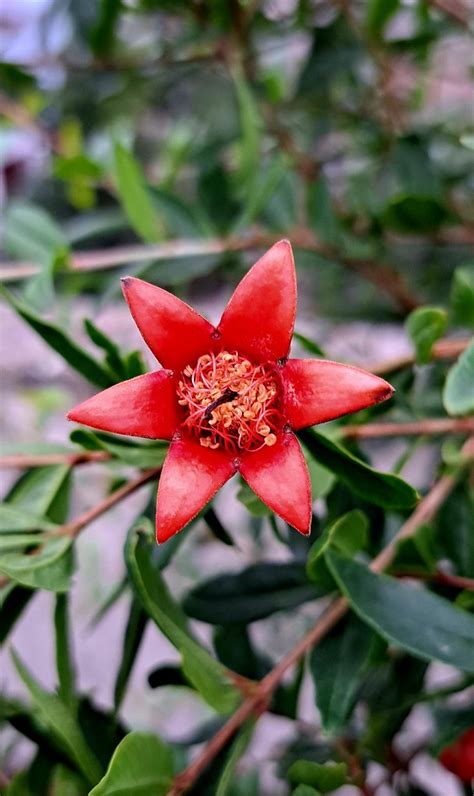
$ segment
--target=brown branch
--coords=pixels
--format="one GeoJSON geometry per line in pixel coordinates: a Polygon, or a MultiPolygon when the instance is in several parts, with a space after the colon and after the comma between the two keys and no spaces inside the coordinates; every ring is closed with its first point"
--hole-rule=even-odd
{"type": "Polygon", "coordinates": [[[402,571],[391,573],[396,577],[402,579],[406,578],[411,579],[427,581],[453,587],[454,588],[463,590],[474,591],[474,579],[469,578],[446,573],[440,570],[434,573],[421,573],[414,571],[402,571]]]}
{"type": "MultiPolygon", "coordinates": [[[[345,597],[340,597],[331,602],[312,628],[296,645],[255,687],[254,694],[243,702],[236,712],[208,743],[201,753],[181,772],[177,776],[167,796],[182,796],[195,782],[216,756],[251,716],[258,716],[265,711],[275,690],[288,670],[322,639],[336,625],[349,609],[349,604],[345,597]]],[[[399,541],[414,534],[419,526],[432,520],[438,510],[454,487],[457,479],[456,474],[442,476],[420,503],[411,516],[402,526],[394,538],[371,563],[370,569],[375,572],[380,572],[387,568],[394,558],[399,541]]],[[[474,455],[474,446],[471,439],[463,448],[466,460],[474,455]]]]}
{"type": "MultiPolygon", "coordinates": [[[[471,338],[465,339],[441,339],[434,344],[431,352],[432,360],[455,359],[466,349],[471,342],[471,338]]],[[[376,363],[370,366],[366,366],[367,369],[378,375],[384,375],[404,368],[415,364],[416,359],[414,354],[404,356],[382,362],[376,363]]]]}
{"type": "MultiPolygon", "coordinates": [[[[250,236],[199,240],[176,240],[155,244],[140,244],[109,248],[72,254],[69,266],[70,271],[95,271],[150,259],[157,261],[169,258],[219,254],[230,252],[266,248],[278,241],[280,236],[258,232],[250,236]]],[[[311,230],[303,228],[296,228],[290,232],[290,237],[295,247],[315,253],[324,258],[338,262],[374,285],[389,296],[394,303],[404,312],[409,312],[418,306],[418,301],[412,295],[401,274],[390,266],[364,258],[354,258],[346,256],[335,247],[324,243],[317,238],[311,230]]],[[[31,262],[7,262],[0,266],[0,282],[20,281],[35,275],[41,270],[38,264],[31,262]]]]}
{"type": "Polygon", "coordinates": [[[111,459],[111,454],[106,451],[84,451],[79,453],[58,453],[31,455],[29,454],[17,454],[0,457],[0,469],[22,469],[63,464],[73,467],[81,464],[107,461],[111,459]]]}
{"type": "Polygon", "coordinates": [[[372,423],[357,425],[346,425],[341,430],[344,437],[359,439],[413,435],[434,435],[443,434],[474,433],[474,418],[462,418],[458,419],[444,418],[430,418],[422,420],[404,423],[372,423]]]}

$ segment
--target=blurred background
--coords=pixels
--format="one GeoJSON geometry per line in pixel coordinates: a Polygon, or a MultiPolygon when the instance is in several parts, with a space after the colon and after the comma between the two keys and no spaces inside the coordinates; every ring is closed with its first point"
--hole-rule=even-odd
{"type": "MultiPolygon", "coordinates": [[[[294,244],[299,284],[299,309],[295,353],[311,355],[321,347],[331,357],[370,367],[412,352],[404,320],[419,304],[447,304],[457,268],[467,274],[474,263],[474,68],[470,0],[265,0],[193,0],[4,0],[0,13],[2,259],[0,276],[35,316],[54,320],[87,350],[95,353],[98,336],[82,323],[87,316],[114,342],[139,352],[153,366],[120,295],[119,276],[130,273],[170,289],[215,321],[241,275],[271,243],[285,236],[294,244]]],[[[0,422],[5,452],[62,450],[71,430],[64,415],[92,390],[6,303],[2,308],[0,346],[3,369],[0,422]]],[[[109,707],[127,608],[127,595],[114,601],[107,622],[97,623],[97,613],[123,578],[122,545],[127,528],[144,504],[139,495],[94,525],[78,542],[79,572],[73,591],[75,651],[81,685],[101,705],[109,707]]],[[[209,715],[198,698],[149,688],[146,678],[154,661],[177,653],[149,626],[122,710],[131,726],[182,736],[209,715]]],[[[253,498],[230,483],[215,504],[238,546],[224,548],[226,571],[269,557],[276,561],[289,555],[260,516],[247,513],[253,498]]],[[[42,591],[27,608],[10,639],[45,685],[54,686],[54,653],[50,627],[52,595],[42,591]]],[[[172,561],[174,590],[182,594],[195,579],[221,570],[223,551],[201,521],[198,532],[172,561]]],[[[407,420],[440,412],[439,372],[427,369],[410,375],[410,396],[392,402],[388,419],[407,420]]],[[[254,626],[261,643],[277,659],[301,634],[310,620],[304,606],[289,624],[280,614],[254,626]]],[[[266,768],[267,793],[285,793],[272,778],[272,743],[290,733],[284,719],[264,718],[252,754],[266,768]]],[[[76,473],[72,516],[95,503],[110,481],[110,472],[93,465],[76,473]]],[[[420,490],[427,489],[439,460],[439,449],[422,443],[405,456],[403,475],[420,490]]],[[[394,438],[369,444],[372,463],[388,471],[406,454],[407,443],[394,438]]],[[[8,730],[0,752],[12,772],[31,756],[32,746],[8,730]]],[[[419,775],[435,794],[457,793],[455,780],[427,760],[419,775]]],[[[24,693],[5,656],[1,683],[9,694],[24,693]]],[[[419,742],[425,720],[422,712],[409,733],[408,745],[419,742]]],[[[309,690],[301,718],[314,721],[314,700],[309,690]]],[[[2,474],[6,492],[16,474],[7,469],[2,474]]],[[[443,684],[446,673],[438,666],[432,677],[443,684]]]]}

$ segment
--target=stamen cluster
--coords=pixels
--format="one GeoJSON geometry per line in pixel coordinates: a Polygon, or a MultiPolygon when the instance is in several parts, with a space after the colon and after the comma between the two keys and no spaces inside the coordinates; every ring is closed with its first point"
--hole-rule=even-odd
{"type": "Polygon", "coordinates": [[[213,449],[223,447],[229,450],[241,449],[254,451],[267,446],[273,446],[277,440],[276,433],[281,425],[280,414],[278,408],[278,390],[276,375],[264,365],[255,365],[235,352],[222,351],[218,354],[210,353],[201,356],[194,367],[187,365],[178,384],[178,403],[189,411],[183,425],[198,437],[201,445],[213,449]]]}

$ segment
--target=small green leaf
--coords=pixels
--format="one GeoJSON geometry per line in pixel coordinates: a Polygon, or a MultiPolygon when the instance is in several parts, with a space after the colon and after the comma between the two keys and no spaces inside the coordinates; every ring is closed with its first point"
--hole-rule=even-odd
{"type": "Polygon", "coordinates": [[[307,760],[296,760],[290,767],[288,771],[288,777],[291,783],[296,784],[301,784],[313,787],[323,793],[328,793],[342,787],[347,781],[347,765],[344,763],[330,763],[322,764],[307,760]]]}
{"type": "Polygon", "coordinates": [[[241,481],[237,495],[237,499],[244,505],[253,516],[260,517],[269,516],[272,512],[264,502],[257,496],[246,482],[241,481]]]}
{"type": "Polygon", "coordinates": [[[443,393],[443,401],[446,411],[451,415],[466,415],[474,412],[474,339],[461,355],[458,360],[451,368],[448,373],[443,393]]]}
{"type": "Polygon", "coordinates": [[[422,233],[432,232],[440,227],[449,214],[446,208],[435,196],[405,193],[392,198],[385,209],[381,220],[387,227],[401,232],[422,233]]]}
{"type": "Polygon", "coordinates": [[[16,533],[25,531],[54,531],[58,526],[46,518],[31,514],[20,508],[5,503],[0,505],[0,533],[16,533]]]}
{"type": "Polygon", "coordinates": [[[269,616],[279,610],[289,610],[307,601],[317,599],[324,594],[324,590],[308,582],[303,564],[295,563],[272,563],[268,562],[251,566],[239,573],[220,575],[200,584],[189,592],[182,605],[189,616],[211,624],[224,625],[239,623],[246,624],[269,616]]]}
{"type": "Polygon", "coordinates": [[[446,331],[448,318],[445,310],[435,307],[421,307],[414,310],[407,319],[406,324],[406,328],[412,340],[415,347],[417,363],[426,363],[430,361],[431,357],[432,346],[446,331]]]}
{"type": "Polygon", "coordinates": [[[469,673],[474,672],[474,617],[452,605],[449,601],[421,587],[409,585],[393,578],[374,574],[363,564],[348,559],[330,551],[325,555],[329,566],[341,589],[358,615],[388,641],[425,660],[439,660],[469,673]]]}
{"type": "Polygon", "coordinates": [[[41,588],[56,592],[63,592],[69,589],[74,567],[74,563],[71,538],[66,535],[48,540],[37,554],[33,555],[18,553],[5,553],[0,556],[0,572],[18,583],[31,588],[41,588]]]}
{"type": "Polygon", "coordinates": [[[390,19],[398,9],[400,4],[400,0],[370,0],[367,9],[367,31],[370,37],[375,39],[379,39],[383,37],[384,31],[387,24],[390,19]]]}
{"type": "Polygon", "coordinates": [[[343,728],[352,709],[359,688],[368,669],[374,634],[370,628],[355,617],[351,617],[349,621],[330,635],[325,637],[311,650],[310,667],[316,690],[316,703],[321,715],[322,725],[325,732],[334,733],[343,728]]]}
{"type": "Polygon", "coordinates": [[[309,579],[315,582],[321,582],[331,587],[332,577],[328,571],[324,558],[324,553],[330,549],[334,549],[344,555],[351,557],[359,550],[366,546],[368,535],[368,519],[360,510],[353,510],[340,517],[328,527],[324,531],[309,550],[306,567],[306,571],[309,579]]]}
{"type": "MultiPolygon", "coordinates": [[[[38,516],[44,516],[54,523],[62,524],[67,518],[70,487],[71,468],[67,465],[53,465],[42,467],[34,468],[24,473],[18,480],[10,491],[6,500],[13,507],[38,516]]],[[[44,451],[36,451],[40,453],[44,451]]]]}
{"type": "Polygon", "coordinates": [[[380,472],[358,459],[345,449],[337,445],[326,437],[312,430],[305,430],[297,433],[301,440],[319,463],[337,475],[353,492],[369,502],[387,509],[401,509],[414,507],[418,499],[418,494],[411,486],[397,476],[380,472]]]}
{"type": "Polygon", "coordinates": [[[19,658],[13,651],[12,656],[15,667],[21,679],[28,689],[42,720],[50,732],[60,744],[69,758],[84,775],[90,784],[94,785],[101,777],[101,771],[99,763],[87,745],[80,728],[75,718],[59,697],[42,689],[19,658]]]}
{"type": "Polygon", "coordinates": [[[255,185],[260,163],[260,149],[261,125],[258,110],[249,85],[246,80],[241,68],[238,66],[233,69],[233,78],[239,110],[241,129],[240,162],[240,178],[247,187],[248,202],[252,200],[252,189],[255,185]]]}
{"type": "Polygon", "coordinates": [[[188,628],[187,620],[179,605],[174,601],[158,569],[152,565],[151,556],[155,543],[132,529],[126,545],[126,560],[129,574],[137,594],[144,608],[163,633],[179,651],[182,657],[182,669],[185,676],[216,711],[224,713],[234,710],[239,700],[239,693],[230,682],[223,666],[210,655],[194,638],[188,628]]]}
{"type": "Polygon", "coordinates": [[[84,321],[84,328],[92,342],[97,346],[106,352],[106,361],[107,365],[117,378],[118,381],[127,379],[128,377],[118,346],[87,317],[84,321]]]}
{"type": "Polygon", "coordinates": [[[308,785],[300,784],[293,790],[291,796],[320,796],[320,792],[308,785]]]}
{"type": "Polygon", "coordinates": [[[162,236],[161,226],[150,196],[147,191],[144,177],[140,168],[133,155],[118,142],[115,146],[115,172],[118,190],[123,207],[132,226],[141,238],[150,243],[160,240],[162,236]]]}
{"type": "Polygon", "coordinates": [[[311,353],[317,357],[324,357],[326,356],[324,352],[319,345],[319,344],[314,341],[306,336],[296,331],[293,334],[293,336],[301,345],[307,352],[311,353]]]}
{"type": "Polygon", "coordinates": [[[20,201],[14,201],[9,204],[5,213],[4,224],[4,246],[7,253],[12,256],[24,260],[31,260],[38,264],[49,260],[56,250],[67,247],[67,242],[60,226],[41,208],[29,203],[20,201]]]}
{"type": "Polygon", "coordinates": [[[74,713],[76,709],[77,703],[75,695],[75,674],[74,667],[71,655],[69,621],[68,608],[69,602],[67,594],[57,594],[54,614],[55,634],[56,664],[59,685],[58,695],[67,707],[74,713]]]}
{"type": "Polygon", "coordinates": [[[93,384],[103,388],[111,386],[114,382],[108,371],[104,368],[84,350],[77,345],[64,331],[54,324],[44,320],[2,287],[1,293],[7,301],[16,311],[43,339],[50,347],[63,357],[67,363],[93,384]]]}
{"type": "Polygon", "coordinates": [[[114,458],[118,459],[129,465],[144,469],[158,467],[163,464],[168,448],[168,443],[159,441],[140,443],[101,432],[94,432],[80,428],[73,431],[70,436],[71,441],[88,450],[105,450],[114,458]]]}
{"type": "Polygon", "coordinates": [[[452,283],[450,299],[452,314],[454,323],[472,328],[474,328],[474,261],[456,269],[452,283]]]}
{"type": "Polygon", "coordinates": [[[89,796],[148,796],[165,796],[171,787],[173,774],[173,761],[171,749],[157,736],[149,733],[137,732],[131,732],[120,742],[113,755],[106,773],[99,783],[90,791],[89,796]]]}
{"type": "MultiPolygon", "coordinates": [[[[320,176],[317,180],[312,183],[309,188],[308,203],[308,211],[312,227],[323,242],[329,245],[339,244],[343,230],[342,226],[333,209],[331,198],[327,182],[324,176],[320,176]]],[[[320,356],[316,351],[314,353],[320,356]]]]}
{"type": "Polygon", "coordinates": [[[129,678],[144,634],[148,618],[140,603],[136,598],[132,598],[126,626],[123,638],[121,662],[118,671],[114,688],[114,705],[115,711],[118,711],[124,697],[129,678]]]}
{"type": "Polygon", "coordinates": [[[41,543],[41,534],[35,533],[16,533],[9,532],[0,534],[0,553],[15,550],[20,550],[32,545],[36,546],[41,543]]]}

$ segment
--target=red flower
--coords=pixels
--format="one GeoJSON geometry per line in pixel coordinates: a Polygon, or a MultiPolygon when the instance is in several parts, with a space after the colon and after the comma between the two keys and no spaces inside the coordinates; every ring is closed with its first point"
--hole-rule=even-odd
{"type": "Polygon", "coordinates": [[[450,771],[458,777],[464,782],[469,782],[474,779],[474,728],[468,730],[458,738],[455,742],[443,749],[439,757],[442,764],[450,771]]]}
{"type": "Polygon", "coordinates": [[[287,240],[275,244],[242,279],[228,303],[217,329],[177,297],[158,287],[132,277],[123,278],[124,293],[134,319],[146,343],[164,368],[117,384],[75,407],[68,415],[69,419],[109,432],[172,441],[159,480],[156,525],[158,542],[163,542],[184,528],[235,472],[239,472],[259,497],[277,514],[303,534],[309,534],[311,519],[311,493],[308,469],[299,443],[292,430],[320,423],[366,408],[391,396],[393,389],[385,380],[357,368],[325,360],[287,359],[296,314],[296,276],[291,246],[287,240]]]}

